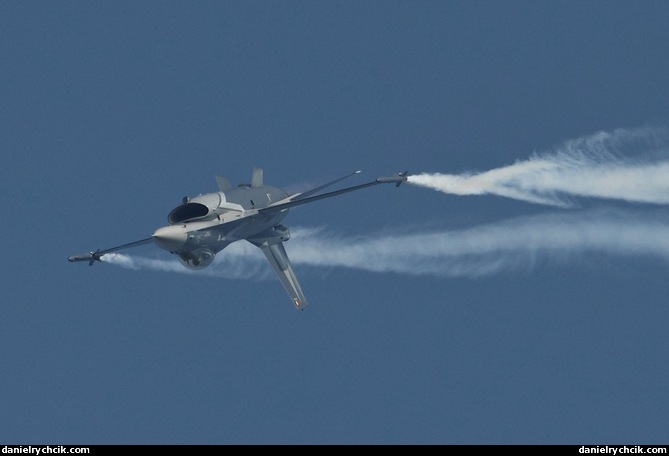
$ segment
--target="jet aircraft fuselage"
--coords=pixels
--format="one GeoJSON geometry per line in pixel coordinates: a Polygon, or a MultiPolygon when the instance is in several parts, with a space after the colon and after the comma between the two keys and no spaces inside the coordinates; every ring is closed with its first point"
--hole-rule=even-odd
{"type": "Polygon", "coordinates": [[[290,235],[287,229],[279,225],[288,213],[288,209],[263,213],[258,210],[266,208],[273,202],[277,202],[289,196],[284,190],[266,185],[255,187],[248,185],[242,185],[238,187],[185,199],[183,204],[172,210],[168,216],[168,225],[156,230],[152,237],[156,245],[177,255],[184,266],[193,269],[200,269],[210,264],[216,254],[233,242],[244,239],[254,243],[270,242],[268,238],[274,238],[278,242],[288,240],[290,235]]]}

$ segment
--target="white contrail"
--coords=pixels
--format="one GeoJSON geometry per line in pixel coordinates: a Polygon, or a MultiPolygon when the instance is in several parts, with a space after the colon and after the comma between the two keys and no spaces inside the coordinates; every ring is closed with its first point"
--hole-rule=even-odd
{"type": "Polygon", "coordinates": [[[265,258],[258,248],[246,242],[237,242],[232,244],[216,257],[214,263],[210,266],[201,270],[186,269],[178,260],[176,256],[163,253],[162,258],[150,258],[128,254],[114,253],[103,255],[100,261],[117,265],[127,269],[140,270],[149,270],[204,275],[236,279],[265,278],[271,272],[264,264],[265,258]]]}
{"type": "MultiPolygon", "coordinates": [[[[447,230],[408,234],[378,234],[356,237],[337,236],[322,229],[295,228],[286,247],[293,264],[327,268],[336,267],[403,274],[457,277],[474,277],[506,272],[529,271],[541,265],[562,264],[603,256],[636,257],[649,257],[669,261],[669,214],[601,209],[603,210],[564,212],[521,217],[462,230],[447,230]]],[[[232,278],[258,278],[271,277],[270,268],[261,252],[255,247],[243,242],[237,242],[220,252],[212,265],[197,273],[232,278]]],[[[148,269],[179,272],[192,272],[182,267],[176,259],[150,259],[118,254],[110,254],[103,257],[104,261],[135,269],[148,269]]]]}
{"type": "MultiPolygon", "coordinates": [[[[516,218],[463,230],[448,230],[406,234],[385,234],[347,238],[319,229],[294,229],[287,250],[294,265],[353,268],[370,271],[460,277],[473,277],[508,271],[529,270],[540,264],[589,259],[589,254],[632,257],[636,256],[653,257],[669,262],[669,214],[602,209],[593,211],[564,212],[516,218]]],[[[640,203],[669,204],[669,130],[656,128],[640,128],[633,130],[617,130],[567,142],[550,152],[534,156],[528,160],[478,174],[422,174],[409,176],[408,182],[459,195],[494,194],[541,204],[571,206],[570,197],[592,197],[640,203]]],[[[174,257],[148,258],[115,253],[104,255],[101,260],[128,268],[200,274],[239,279],[263,278],[273,275],[260,250],[245,242],[235,242],[218,254],[213,264],[199,272],[186,269],[174,257]]]]}
{"type": "Polygon", "coordinates": [[[535,155],[525,161],[480,173],[453,174],[425,173],[409,176],[407,182],[456,195],[473,195],[492,194],[535,203],[567,207],[573,205],[569,198],[586,197],[619,200],[638,203],[669,204],[669,132],[663,128],[640,128],[632,130],[619,129],[612,132],[601,132],[591,136],[569,141],[549,152],[535,155]]]}

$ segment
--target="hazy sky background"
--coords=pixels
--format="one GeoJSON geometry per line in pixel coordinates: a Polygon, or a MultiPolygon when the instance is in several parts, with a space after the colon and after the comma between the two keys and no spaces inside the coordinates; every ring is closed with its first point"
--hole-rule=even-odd
{"type": "MultiPolygon", "coordinates": [[[[518,1],[113,1],[4,1],[0,3],[0,198],[4,209],[0,381],[0,443],[18,444],[666,444],[669,436],[668,229],[669,3],[662,1],[518,1]],[[249,182],[253,165],[264,168],[265,183],[300,191],[360,169],[350,186],[397,172],[475,175],[507,167],[469,182],[482,194],[453,195],[416,185],[378,186],[291,209],[284,223],[294,235],[285,245],[311,307],[297,312],[257,250],[231,246],[202,275],[67,262],[67,257],[148,237],[184,197],[217,190],[215,175],[227,176],[233,184],[249,182]],[[551,162],[547,173],[524,172],[543,158],[551,162]]],[[[138,261],[155,260],[179,265],[177,259],[151,245],[126,252],[138,261]]]]}

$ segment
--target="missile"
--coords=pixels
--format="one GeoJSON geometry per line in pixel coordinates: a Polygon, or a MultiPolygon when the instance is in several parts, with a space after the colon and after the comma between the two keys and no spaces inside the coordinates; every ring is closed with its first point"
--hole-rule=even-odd
{"type": "Polygon", "coordinates": [[[395,183],[397,188],[403,182],[407,181],[408,177],[408,171],[406,171],[402,173],[397,173],[397,175],[396,176],[388,177],[381,177],[376,179],[376,182],[381,183],[395,183]]]}
{"type": "Polygon", "coordinates": [[[95,261],[101,261],[100,259],[101,255],[98,254],[99,250],[95,252],[89,252],[88,254],[79,256],[71,256],[67,259],[71,262],[88,261],[89,263],[89,267],[93,265],[95,261]]]}

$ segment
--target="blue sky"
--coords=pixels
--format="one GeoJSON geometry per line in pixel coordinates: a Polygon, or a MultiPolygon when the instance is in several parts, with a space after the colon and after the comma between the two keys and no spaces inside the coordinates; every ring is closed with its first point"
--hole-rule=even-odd
{"type": "MultiPolygon", "coordinates": [[[[580,1],[474,1],[36,2],[0,3],[0,141],[4,264],[2,278],[0,442],[19,444],[666,444],[669,414],[667,308],[668,217],[662,196],[651,202],[625,198],[616,178],[605,181],[614,196],[568,195],[566,208],[492,194],[454,195],[415,185],[379,186],[292,209],[284,222],[294,234],[286,246],[311,307],[298,312],[255,252],[224,250],[209,275],[67,263],[67,256],[145,238],[161,225],[183,196],[216,191],[215,175],[227,176],[233,184],[249,181],[253,165],[263,167],[266,184],[303,190],[360,169],[350,185],[402,171],[470,175],[526,162],[533,157],[584,153],[604,168],[649,165],[631,178],[633,192],[646,183],[654,196],[667,190],[661,176],[651,175],[669,154],[666,132],[669,101],[667,2],[580,1]],[[355,261],[323,261],[351,245],[360,246],[355,261]],[[323,245],[318,264],[305,246],[323,245]]],[[[177,264],[177,260],[154,246],[142,246],[128,254],[177,264]]],[[[584,174],[585,183],[598,190],[601,181],[584,174]]],[[[522,177],[505,184],[525,185],[522,177]]]]}

